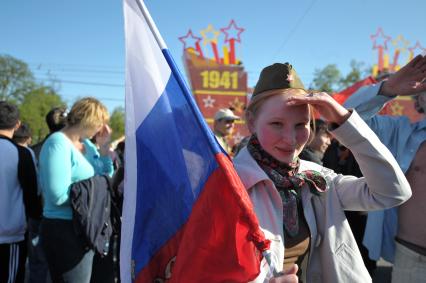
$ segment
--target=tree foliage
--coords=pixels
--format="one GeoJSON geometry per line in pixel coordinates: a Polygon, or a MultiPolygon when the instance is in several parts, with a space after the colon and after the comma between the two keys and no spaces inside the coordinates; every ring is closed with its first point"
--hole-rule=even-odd
{"type": "Polygon", "coordinates": [[[26,94],[36,88],[36,84],[32,73],[25,62],[8,55],[0,55],[0,100],[14,101],[17,103],[21,103],[26,94]]]}
{"type": "Polygon", "coordinates": [[[111,140],[115,140],[123,136],[125,132],[125,115],[124,108],[122,107],[118,107],[113,110],[113,111],[110,118],[110,126],[113,130],[111,140]]]}
{"type": "Polygon", "coordinates": [[[336,65],[335,64],[331,64],[324,67],[326,68],[320,69],[315,69],[313,83],[311,87],[312,88],[316,90],[323,91],[328,93],[332,93],[337,88],[338,88],[341,78],[341,74],[336,65]]]}
{"type": "MultiPolygon", "coordinates": [[[[45,119],[46,114],[54,107],[66,106],[66,104],[56,90],[54,84],[60,81],[51,80],[47,85],[39,83],[35,80],[34,76],[30,69],[26,63],[18,59],[8,55],[0,55],[0,100],[7,100],[19,106],[21,119],[24,123],[28,124],[33,134],[33,142],[36,143],[43,139],[49,132],[45,119]]],[[[123,107],[118,107],[111,113],[110,124],[113,131],[112,136],[112,140],[118,139],[124,135],[125,116],[123,107]]]]}
{"type": "Polygon", "coordinates": [[[37,82],[36,81],[32,72],[26,63],[18,59],[8,55],[0,55],[0,100],[4,100],[12,102],[19,106],[21,119],[24,123],[28,124],[33,134],[33,142],[38,142],[47,135],[49,131],[45,121],[46,114],[54,107],[65,105],[60,96],[52,86],[46,86],[37,82]]]}
{"type": "Polygon", "coordinates": [[[362,62],[358,62],[354,60],[351,60],[350,65],[351,69],[349,73],[343,78],[341,78],[340,83],[340,89],[344,89],[348,87],[361,80],[366,74],[362,70],[362,68],[364,64],[362,62]]]}
{"type": "Polygon", "coordinates": [[[350,86],[362,79],[362,78],[368,74],[368,69],[363,70],[364,63],[353,60],[349,63],[351,68],[348,74],[344,77],[335,64],[330,64],[322,69],[316,69],[314,73],[314,78],[310,87],[316,90],[324,91],[331,94],[337,92],[350,86]]]}
{"type": "Polygon", "coordinates": [[[61,98],[52,88],[44,86],[39,86],[38,88],[34,89],[25,95],[22,102],[20,106],[20,112],[21,120],[29,125],[32,131],[33,137],[33,142],[35,143],[43,139],[49,132],[48,126],[45,121],[45,117],[48,112],[54,107],[64,106],[66,105],[61,98]]]}

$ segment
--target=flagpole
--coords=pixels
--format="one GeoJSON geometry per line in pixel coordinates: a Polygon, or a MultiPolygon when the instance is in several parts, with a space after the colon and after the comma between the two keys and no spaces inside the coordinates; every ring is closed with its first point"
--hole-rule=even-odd
{"type": "Polygon", "coordinates": [[[277,270],[271,259],[271,252],[268,250],[266,250],[262,252],[263,257],[264,257],[268,264],[270,268],[270,272],[272,273],[273,277],[278,277],[284,274],[281,274],[283,273],[277,272],[277,270]]]}
{"type": "Polygon", "coordinates": [[[146,7],[143,1],[141,0],[137,0],[134,2],[136,2],[140,9],[143,15],[147,22],[147,23],[151,30],[156,40],[159,45],[161,50],[166,49],[167,47],[164,41],[155,24],[146,7]]]}

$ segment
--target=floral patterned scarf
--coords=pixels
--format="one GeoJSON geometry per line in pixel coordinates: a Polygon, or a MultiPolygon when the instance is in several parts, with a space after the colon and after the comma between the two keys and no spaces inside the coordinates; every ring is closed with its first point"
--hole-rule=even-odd
{"type": "Polygon", "coordinates": [[[301,203],[301,189],[304,184],[307,184],[313,194],[318,195],[326,190],[326,181],[319,171],[309,170],[297,174],[300,163],[299,157],[295,162],[288,164],[278,161],[261,147],[256,135],[252,135],[248,143],[247,148],[251,155],[274,183],[281,197],[283,205],[283,220],[285,231],[292,237],[296,236],[299,231],[299,222],[298,207],[301,203]]]}

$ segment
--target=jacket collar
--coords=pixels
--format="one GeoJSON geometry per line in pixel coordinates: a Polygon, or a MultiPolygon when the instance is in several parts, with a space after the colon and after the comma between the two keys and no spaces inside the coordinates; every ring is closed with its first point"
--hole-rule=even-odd
{"type": "Polygon", "coordinates": [[[233,160],[235,168],[243,183],[246,189],[248,189],[252,187],[256,184],[262,181],[271,181],[264,171],[261,168],[250,154],[247,149],[247,147],[243,147],[237,155],[233,160]]]}

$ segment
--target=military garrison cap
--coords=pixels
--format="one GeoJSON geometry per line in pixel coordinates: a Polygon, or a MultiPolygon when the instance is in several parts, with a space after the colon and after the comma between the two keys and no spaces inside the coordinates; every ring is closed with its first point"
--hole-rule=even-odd
{"type": "Polygon", "coordinates": [[[289,88],[300,89],[306,90],[304,86],[291,64],[287,63],[275,63],[275,64],[268,66],[263,69],[261,73],[258,81],[253,92],[252,98],[256,95],[265,91],[276,89],[285,89],[289,88]]]}

